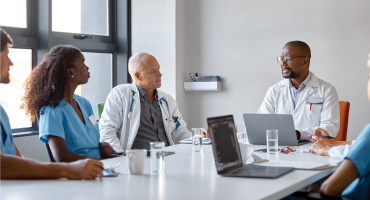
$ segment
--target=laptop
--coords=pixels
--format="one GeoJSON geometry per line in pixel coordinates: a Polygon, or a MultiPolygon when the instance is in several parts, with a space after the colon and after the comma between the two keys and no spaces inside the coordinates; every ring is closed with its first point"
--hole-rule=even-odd
{"type": "Polygon", "coordinates": [[[296,146],[308,143],[310,141],[297,141],[293,118],[291,114],[243,114],[244,120],[245,125],[248,137],[249,143],[259,145],[266,145],[266,130],[273,129],[278,130],[278,144],[284,146],[296,146]]]}
{"type": "Polygon", "coordinates": [[[212,142],[212,146],[215,160],[217,173],[222,176],[239,177],[266,178],[276,178],[281,176],[293,170],[295,168],[287,167],[272,167],[252,165],[243,165],[242,159],[236,134],[234,120],[232,115],[225,116],[208,118],[207,117],[208,127],[212,142]]]}

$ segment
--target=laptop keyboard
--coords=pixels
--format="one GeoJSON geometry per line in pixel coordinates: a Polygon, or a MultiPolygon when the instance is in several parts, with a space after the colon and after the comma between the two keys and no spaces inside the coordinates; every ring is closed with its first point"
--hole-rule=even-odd
{"type": "Polygon", "coordinates": [[[229,173],[229,174],[242,175],[246,175],[253,174],[266,170],[266,167],[255,166],[251,165],[246,165],[248,166],[243,166],[243,168],[235,170],[235,171],[229,173]]]}

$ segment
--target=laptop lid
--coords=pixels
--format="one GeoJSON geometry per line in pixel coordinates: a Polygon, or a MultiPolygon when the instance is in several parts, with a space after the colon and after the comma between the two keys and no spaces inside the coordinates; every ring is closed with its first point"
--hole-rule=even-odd
{"type": "Polygon", "coordinates": [[[236,134],[234,120],[232,114],[227,116],[223,116],[217,117],[207,118],[208,127],[211,138],[213,151],[215,159],[216,167],[218,174],[240,167],[242,167],[242,159],[236,134]]]}
{"type": "Polygon", "coordinates": [[[247,114],[243,114],[245,125],[247,131],[248,139],[251,144],[262,145],[266,145],[266,130],[273,129],[278,130],[278,144],[285,146],[298,146],[298,141],[296,135],[293,118],[291,114],[251,114],[245,113],[247,114]]]}

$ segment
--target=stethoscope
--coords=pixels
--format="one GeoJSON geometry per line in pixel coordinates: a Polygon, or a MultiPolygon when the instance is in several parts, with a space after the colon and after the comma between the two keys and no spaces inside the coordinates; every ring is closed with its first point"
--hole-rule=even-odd
{"type": "MultiPolygon", "coordinates": [[[[130,120],[132,116],[133,110],[133,106],[135,101],[134,98],[136,92],[132,90],[132,97],[130,105],[130,109],[128,115],[126,125],[126,131],[125,138],[124,138],[122,146],[124,150],[125,151],[127,147],[128,137],[129,134],[127,133],[130,133],[130,120]]],[[[175,130],[177,130],[180,126],[181,125],[179,121],[178,120],[178,116],[172,116],[172,120],[171,121],[170,115],[170,111],[168,102],[162,97],[159,101],[161,106],[163,107],[163,101],[166,105],[167,106],[167,110],[163,109],[167,118],[165,120],[168,122],[172,122],[176,124],[176,126],[175,130]]]]}
{"type": "MultiPolygon", "coordinates": [[[[165,104],[167,108],[166,111],[164,108],[163,110],[165,111],[166,119],[165,119],[166,121],[176,123],[176,130],[181,125],[178,121],[178,117],[176,116],[174,116],[170,117],[170,110],[169,105],[167,101],[163,96],[159,101],[160,104],[163,108],[163,104],[165,104]]],[[[132,90],[132,97],[130,105],[130,109],[128,115],[128,120],[130,120],[133,112],[134,98],[136,92],[132,90]]],[[[129,124],[129,121],[128,122],[129,124]]]]}
{"type": "Polygon", "coordinates": [[[167,107],[166,117],[168,118],[164,119],[169,122],[172,122],[176,124],[176,126],[175,130],[177,130],[180,125],[181,125],[179,121],[178,120],[178,116],[172,116],[172,120],[171,121],[170,115],[170,111],[168,103],[164,98],[163,96],[159,101],[161,106],[163,106],[163,103],[164,101],[167,107]]]}
{"type": "Polygon", "coordinates": [[[136,92],[132,90],[132,98],[130,106],[130,109],[128,115],[128,119],[131,119],[133,109],[133,105],[135,100],[134,101],[134,96],[136,92]]]}

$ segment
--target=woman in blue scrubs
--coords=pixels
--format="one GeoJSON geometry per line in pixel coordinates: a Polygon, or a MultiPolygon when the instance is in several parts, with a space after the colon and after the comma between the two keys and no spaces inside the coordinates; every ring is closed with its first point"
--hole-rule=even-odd
{"type": "MultiPolygon", "coordinates": [[[[41,163],[28,159],[23,159],[13,142],[12,132],[7,114],[0,104],[0,118],[1,144],[0,142],[1,150],[0,156],[1,166],[0,179],[53,179],[60,178],[93,180],[99,176],[103,176],[102,170],[103,168],[103,164],[97,160],[87,159],[69,163],[41,163]]],[[[9,67],[13,65],[13,64],[8,56],[9,52],[9,48],[14,44],[11,38],[4,30],[0,28],[1,48],[1,55],[0,59],[1,63],[0,68],[0,84],[7,84],[10,82],[9,75],[9,67]]]]}
{"type": "MultiPolygon", "coordinates": [[[[334,173],[323,183],[320,189],[321,192],[329,196],[342,196],[346,198],[353,199],[370,199],[370,157],[368,153],[370,150],[370,124],[368,124],[362,131],[356,139],[356,143],[352,145],[351,149],[346,156],[344,160],[334,173]]],[[[369,78],[367,91],[368,95],[368,99],[370,100],[370,78],[369,78]]],[[[368,66],[370,71],[370,53],[369,55],[368,66]]]]}
{"type": "Polygon", "coordinates": [[[39,119],[39,137],[41,141],[49,145],[55,160],[61,162],[70,162],[88,157],[98,159],[119,156],[108,143],[100,143],[99,125],[94,116],[90,102],[81,96],[74,94],[77,86],[87,83],[90,76],[89,69],[85,64],[85,60],[83,55],[79,49],[70,45],[60,45],[52,48],[49,53],[45,55],[44,59],[32,72],[25,83],[25,94],[22,99],[24,103],[24,108],[27,114],[34,120],[38,115],[39,119]]]}

